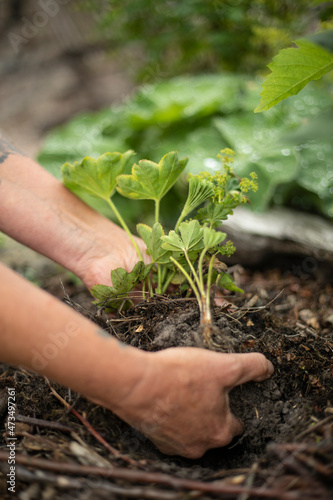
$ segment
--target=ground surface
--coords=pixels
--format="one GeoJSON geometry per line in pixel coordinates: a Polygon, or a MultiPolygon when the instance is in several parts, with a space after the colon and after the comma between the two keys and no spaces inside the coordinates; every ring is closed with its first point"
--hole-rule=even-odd
{"type": "MultiPolygon", "coordinates": [[[[245,421],[245,433],[227,447],[209,452],[200,460],[193,461],[164,456],[138,432],[134,431],[115,416],[58,386],[52,387],[80,413],[107,442],[102,443],[55,397],[44,379],[24,371],[1,366],[1,387],[15,386],[18,399],[17,456],[21,463],[17,468],[18,490],[22,499],[59,498],[73,499],[132,498],[216,498],[228,494],[225,498],[240,499],[273,498],[310,500],[331,498],[333,487],[332,478],[333,456],[333,386],[332,381],[333,313],[332,288],[328,267],[325,276],[319,274],[303,279],[290,272],[289,266],[258,271],[234,268],[235,279],[246,290],[244,295],[225,296],[232,306],[215,307],[215,322],[222,334],[214,337],[214,349],[224,349],[226,335],[230,337],[228,345],[238,352],[257,350],[267,355],[275,365],[275,374],[270,380],[260,384],[250,383],[231,392],[231,405],[234,412],[245,421]],[[27,467],[27,456],[39,460],[27,467]]],[[[122,340],[145,349],[154,350],[173,345],[201,345],[198,330],[198,313],[194,302],[168,297],[137,305],[134,310],[103,325],[122,340]]],[[[68,294],[84,314],[94,314],[90,298],[80,284],[74,284],[71,277],[63,274],[44,279],[42,286],[64,300],[64,293],[60,285],[60,276],[68,294]]],[[[0,458],[6,445],[6,410],[2,405],[0,458]]],[[[7,498],[5,480],[3,476],[0,480],[0,498],[7,498]]]]}

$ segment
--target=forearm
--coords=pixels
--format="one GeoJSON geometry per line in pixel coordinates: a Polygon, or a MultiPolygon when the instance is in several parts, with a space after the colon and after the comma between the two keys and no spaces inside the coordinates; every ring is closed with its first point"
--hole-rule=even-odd
{"type": "MultiPolygon", "coordinates": [[[[98,259],[105,254],[131,246],[127,236],[123,230],[93,210],[75,196],[55,178],[34,161],[18,153],[5,142],[0,132],[0,229],[15,239],[66,267],[84,279],[84,270],[94,258],[98,259]]],[[[124,257],[124,265],[126,268],[126,251],[124,257]]],[[[110,268],[105,275],[109,276],[110,268]]]]}
{"type": "Polygon", "coordinates": [[[147,353],[122,344],[102,331],[97,326],[45,292],[32,285],[12,271],[0,264],[0,360],[13,365],[20,365],[44,374],[53,380],[70,387],[96,401],[109,401],[108,407],[117,413],[122,401],[127,397],[141,379],[145,371],[147,353]]]}

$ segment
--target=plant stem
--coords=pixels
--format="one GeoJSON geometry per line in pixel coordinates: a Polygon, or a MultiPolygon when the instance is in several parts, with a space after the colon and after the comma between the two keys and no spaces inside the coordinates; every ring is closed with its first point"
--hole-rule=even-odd
{"type": "Polygon", "coordinates": [[[114,204],[111,199],[106,199],[106,200],[113,211],[122,227],[125,231],[129,237],[133,245],[140,260],[144,261],[143,260],[141,253],[138,246],[133,237],[133,236],[124,220],[114,204]]]}
{"type": "Polygon", "coordinates": [[[210,294],[211,282],[213,266],[215,258],[217,253],[216,253],[212,255],[212,256],[209,263],[207,279],[206,298],[206,307],[210,314],[210,294]]]}
{"type": "Polygon", "coordinates": [[[201,293],[203,296],[204,294],[204,289],[199,278],[198,277],[196,272],[193,266],[191,261],[188,256],[188,254],[186,250],[184,250],[184,254],[186,259],[188,263],[194,278],[197,283],[198,289],[201,293]]]}
{"type": "Polygon", "coordinates": [[[183,274],[186,278],[192,288],[198,302],[199,307],[200,311],[200,314],[202,314],[202,303],[201,299],[200,290],[192,279],[191,277],[179,262],[171,256],[170,255],[170,260],[174,263],[183,274]]]}
{"type": "Polygon", "coordinates": [[[148,278],[148,285],[149,289],[150,297],[153,297],[154,293],[152,283],[149,275],[148,278]]]}
{"type": "Polygon", "coordinates": [[[177,233],[180,223],[182,222],[185,216],[184,212],[184,208],[180,215],[177,221],[175,228],[175,232],[177,233]]]}
{"type": "Polygon", "coordinates": [[[170,272],[168,277],[165,281],[164,279],[164,284],[162,289],[162,293],[163,295],[166,291],[169,285],[176,273],[176,271],[172,271],[174,272],[170,272]]]}
{"type": "Polygon", "coordinates": [[[198,273],[202,289],[204,288],[203,275],[202,267],[203,265],[203,260],[208,249],[206,248],[204,248],[201,253],[199,258],[198,265],[198,273]]]}
{"type": "Polygon", "coordinates": [[[157,289],[157,293],[160,294],[162,293],[161,288],[162,290],[162,280],[161,265],[157,264],[158,283],[157,289]]]}
{"type": "Polygon", "coordinates": [[[159,222],[159,212],[160,204],[160,200],[155,200],[155,223],[158,222],[159,222]]]}

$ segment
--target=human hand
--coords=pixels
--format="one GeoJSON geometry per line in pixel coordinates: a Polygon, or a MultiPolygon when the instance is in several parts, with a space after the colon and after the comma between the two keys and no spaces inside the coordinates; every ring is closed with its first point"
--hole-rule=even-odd
{"type": "MultiPolygon", "coordinates": [[[[111,285],[111,270],[121,267],[130,272],[139,260],[137,253],[133,245],[125,231],[111,222],[104,219],[102,227],[97,229],[94,235],[91,235],[91,245],[88,251],[83,254],[76,265],[76,274],[81,278],[88,289],[97,284],[111,285]]],[[[133,236],[139,248],[144,261],[147,263],[150,260],[146,253],[146,246],[140,238],[133,236]]]]}
{"type": "Polygon", "coordinates": [[[273,372],[273,365],[260,353],[233,354],[223,354],[195,348],[171,348],[154,353],[148,353],[148,364],[143,376],[125,399],[121,401],[120,406],[116,413],[122,418],[149,438],[165,454],[176,454],[193,459],[201,457],[208,449],[225,446],[244,429],[241,423],[231,412],[229,406],[229,393],[232,388],[252,380],[259,382],[269,378],[273,372]]]}

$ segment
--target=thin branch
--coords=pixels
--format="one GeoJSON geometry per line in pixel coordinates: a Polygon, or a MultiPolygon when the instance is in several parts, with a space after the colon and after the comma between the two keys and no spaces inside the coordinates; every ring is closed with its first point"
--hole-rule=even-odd
{"type": "Polygon", "coordinates": [[[107,450],[110,453],[114,456],[121,459],[125,462],[129,464],[133,465],[140,468],[140,464],[136,461],[122,454],[108,443],[91,425],[90,423],[64,400],[51,385],[48,379],[44,377],[52,393],[67,409],[73,413],[73,414],[87,429],[107,450]]]}
{"type": "Polygon", "coordinates": [[[52,473],[47,473],[39,470],[35,472],[30,471],[21,465],[16,467],[16,477],[25,482],[34,482],[51,484],[60,489],[64,489],[87,490],[88,488],[96,494],[99,492],[107,492],[113,495],[123,496],[127,498],[140,498],[154,500],[176,500],[181,498],[179,496],[169,492],[149,487],[131,486],[133,487],[124,487],[113,484],[109,482],[97,482],[84,478],[79,478],[77,479],[62,475],[56,475],[52,473]]]}
{"type": "Polygon", "coordinates": [[[35,426],[47,428],[57,430],[63,432],[71,432],[74,430],[68,426],[66,426],[57,422],[49,421],[41,419],[31,417],[27,417],[23,415],[17,414],[16,413],[15,419],[16,417],[16,421],[29,424],[35,426]]]}
{"type": "MultiPolygon", "coordinates": [[[[17,453],[16,458],[16,463],[39,469],[61,472],[69,474],[86,476],[90,474],[109,478],[127,480],[142,483],[153,483],[168,486],[175,489],[183,489],[193,491],[202,491],[207,493],[235,495],[245,493],[255,497],[261,498],[285,500],[313,500],[313,497],[308,497],[302,492],[286,492],[281,489],[249,488],[243,486],[226,484],[221,481],[214,483],[210,483],[194,480],[181,478],[161,473],[151,472],[115,467],[111,469],[93,466],[87,466],[70,463],[59,462],[31,457],[17,453]]],[[[0,461],[8,461],[8,451],[0,451],[0,461]]]]}

